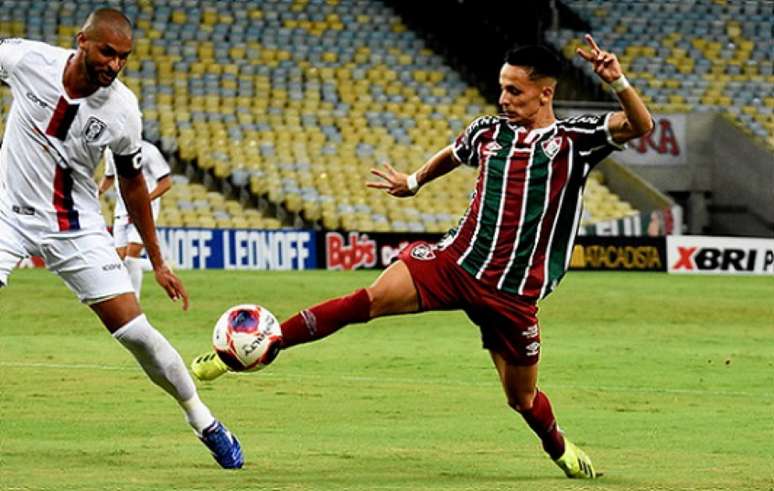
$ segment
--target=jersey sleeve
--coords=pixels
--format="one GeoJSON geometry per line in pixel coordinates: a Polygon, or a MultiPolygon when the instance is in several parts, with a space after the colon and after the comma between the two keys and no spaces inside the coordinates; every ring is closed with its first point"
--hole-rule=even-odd
{"type": "Polygon", "coordinates": [[[147,142],[143,144],[143,158],[148,171],[154,179],[158,180],[170,174],[171,170],[166,160],[160,150],[154,145],[147,142]]]}
{"type": "Polygon", "coordinates": [[[613,139],[609,129],[609,122],[613,112],[598,115],[588,114],[570,118],[563,121],[562,126],[572,140],[576,152],[587,162],[594,164],[608,156],[612,151],[625,149],[627,145],[616,143],[613,139]]]}
{"type": "Polygon", "coordinates": [[[463,132],[459,134],[452,144],[452,152],[455,158],[463,164],[474,167],[478,167],[479,163],[478,158],[478,153],[476,152],[477,144],[480,138],[487,129],[497,120],[490,116],[482,116],[473,121],[463,132]]]}
{"type": "Polygon", "coordinates": [[[129,110],[122,130],[118,137],[108,145],[113,154],[116,174],[127,177],[133,176],[141,172],[142,168],[141,139],[142,126],[140,110],[136,107],[129,110]]]}
{"type": "Polygon", "coordinates": [[[105,167],[104,175],[107,177],[115,177],[116,174],[115,169],[115,163],[112,151],[108,148],[106,148],[104,153],[105,167]]]}
{"type": "Polygon", "coordinates": [[[18,64],[27,53],[32,50],[36,43],[18,38],[8,38],[4,39],[0,39],[0,81],[10,84],[12,78],[18,64]]]}

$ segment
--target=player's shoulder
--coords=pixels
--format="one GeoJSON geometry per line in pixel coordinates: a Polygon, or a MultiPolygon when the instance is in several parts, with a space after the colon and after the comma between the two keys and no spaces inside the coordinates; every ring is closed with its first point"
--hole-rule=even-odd
{"type": "Polygon", "coordinates": [[[39,41],[21,38],[4,38],[0,40],[0,47],[13,52],[20,59],[27,58],[41,64],[50,64],[60,59],[64,56],[68,56],[72,51],[67,49],[52,45],[39,41]]]}
{"type": "Polygon", "coordinates": [[[120,105],[126,109],[130,109],[137,112],[139,115],[139,102],[137,96],[117,77],[110,86],[110,96],[114,103],[120,105]]]}
{"type": "Polygon", "coordinates": [[[600,125],[604,123],[607,114],[590,114],[574,115],[566,118],[558,119],[556,123],[558,128],[569,130],[575,129],[586,130],[590,130],[597,129],[600,125]]]}
{"type": "Polygon", "coordinates": [[[483,129],[487,128],[491,128],[496,126],[508,120],[502,117],[494,115],[482,115],[473,120],[468,126],[466,130],[470,133],[475,133],[483,129]]]}

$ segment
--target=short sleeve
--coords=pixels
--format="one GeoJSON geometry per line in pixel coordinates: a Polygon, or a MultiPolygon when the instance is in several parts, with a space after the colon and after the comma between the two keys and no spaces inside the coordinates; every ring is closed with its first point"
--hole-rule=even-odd
{"type": "Polygon", "coordinates": [[[483,134],[496,123],[497,119],[491,116],[482,116],[473,121],[464,131],[459,134],[452,144],[452,152],[455,158],[460,162],[469,166],[476,167],[479,165],[477,152],[475,151],[477,143],[483,134]]]}
{"type": "Polygon", "coordinates": [[[8,38],[4,39],[0,39],[0,80],[9,84],[17,66],[24,56],[34,47],[37,43],[18,38],[8,38]]]}
{"type": "Polygon", "coordinates": [[[141,115],[137,107],[133,110],[129,110],[121,133],[109,146],[110,149],[117,158],[132,156],[138,153],[141,148],[141,140],[142,126],[141,115]]]}
{"type": "Polygon", "coordinates": [[[115,163],[112,151],[108,148],[106,148],[104,154],[105,166],[105,170],[104,175],[107,177],[114,177],[116,174],[115,167],[115,163]]]}
{"type": "Polygon", "coordinates": [[[582,154],[587,154],[592,152],[607,151],[608,155],[611,151],[625,149],[627,145],[616,143],[612,138],[609,128],[609,120],[613,113],[609,112],[604,114],[597,115],[589,114],[570,118],[562,121],[562,127],[573,141],[576,151],[582,154]]]}
{"type": "Polygon", "coordinates": [[[154,179],[158,180],[170,174],[171,170],[166,160],[160,150],[154,145],[148,142],[143,142],[143,160],[148,172],[152,175],[154,179]]]}

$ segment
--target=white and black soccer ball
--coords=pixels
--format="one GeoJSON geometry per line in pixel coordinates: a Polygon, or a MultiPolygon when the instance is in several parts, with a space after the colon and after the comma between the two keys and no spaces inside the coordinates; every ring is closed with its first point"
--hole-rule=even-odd
{"type": "Polygon", "coordinates": [[[244,304],[229,308],[219,319],[215,326],[213,334],[213,347],[223,362],[232,370],[236,372],[253,371],[261,369],[273,361],[280,349],[282,339],[280,325],[275,316],[267,309],[258,305],[250,304],[244,304]]]}

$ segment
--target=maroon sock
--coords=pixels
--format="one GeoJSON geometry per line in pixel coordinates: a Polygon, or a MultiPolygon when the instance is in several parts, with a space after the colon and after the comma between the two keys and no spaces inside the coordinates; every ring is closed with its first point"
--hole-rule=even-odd
{"type": "Polygon", "coordinates": [[[370,309],[371,301],[366,289],[359,289],[349,295],[326,301],[315,306],[301,311],[282,323],[281,327],[283,339],[283,349],[299,344],[323,338],[329,335],[348,324],[367,322],[370,318],[370,309]]]}
{"type": "Polygon", "coordinates": [[[552,459],[557,459],[563,454],[565,449],[564,438],[560,432],[548,398],[542,391],[537,390],[531,409],[520,413],[532,430],[538,435],[542,442],[544,449],[552,459]]]}

